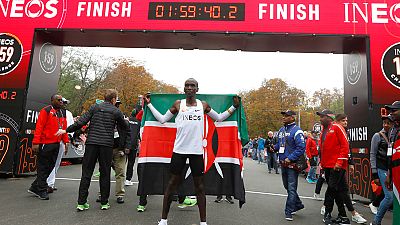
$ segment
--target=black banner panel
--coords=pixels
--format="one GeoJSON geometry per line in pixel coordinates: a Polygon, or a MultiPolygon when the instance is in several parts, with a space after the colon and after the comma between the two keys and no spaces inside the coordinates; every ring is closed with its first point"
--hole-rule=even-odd
{"type": "Polygon", "coordinates": [[[369,68],[367,61],[367,38],[365,41],[359,43],[359,46],[354,46],[355,51],[349,54],[344,54],[343,68],[344,80],[344,92],[346,93],[344,102],[345,108],[345,112],[348,116],[348,129],[351,146],[351,150],[353,154],[355,166],[354,173],[349,172],[348,176],[351,192],[367,198],[372,194],[370,190],[370,170],[369,149],[371,137],[372,137],[371,130],[374,130],[374,127],[369,126],[371,117],[369,117],[370,112],[368,90],[370,89],[368,80],[369,68]]]}
{"type": "Polygon", "coordinates": [[[62,52],[62,47],[54,45],[39,35],[36,37],[36,41],[32,61],[27,100],[23,118],[18,148],[15,155],[14,174],[20,174],[34,172],[36,169],[36,157],[32,150],[32,142],[36,124],[40,110],[44,107],[50,104],[50,97],[57,92],[58,82],[60,74],[60,67],[62,52]]]}

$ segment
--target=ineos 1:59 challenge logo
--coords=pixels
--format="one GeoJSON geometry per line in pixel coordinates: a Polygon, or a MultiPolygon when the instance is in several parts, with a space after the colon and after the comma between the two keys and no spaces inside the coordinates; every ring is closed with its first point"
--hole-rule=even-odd
{"type": "Polygon", "coordinates": [[[54,47],[51,43],[46,43],[42,45],[42,46],[39,53],[39,62],[41,67],[44,72],[49,73],[53,73],[56,68],[57,64],[57,58],[56,51],[54,47]]]}
{"type": "Polygon", "coordinates": [[[362,68],[362,62],[361,55],[358,53],[354,52],[352,53],[344,56],[345,58],[345,74],[349,83],[353,85],[357,83],[361,76],[362,68]]]}
{"type": "Polygon", "coordinates": [[[22,45],[19,39],[15,36],[11,34],[7,33],[0,33],[0,76],[8,74],[16,68],[20,62],[22,57],[22,45]]]}
{"type": "Polygon", "coordinates": [[[4,0],[0,0],[0,8],[4,10],[2,10],[4,17],[17,18],[21,18],[25,16],[32,18],[37,18],[43,15],[44,17],[49,19],[56,17],[58,11],[56,7],[59,2],[58,0],[4,0]]]}
{"type": "Polygon", "coordinates": [[[400,89],[400,43],[396,43],[388,48],[385,52],[382,58],[381,63],[382,70],[385,77],[393,86],[400,89]]]}

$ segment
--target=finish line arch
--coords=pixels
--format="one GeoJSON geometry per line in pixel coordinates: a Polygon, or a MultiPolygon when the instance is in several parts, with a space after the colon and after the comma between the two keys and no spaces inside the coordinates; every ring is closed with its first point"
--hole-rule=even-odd
{"type": "Polygon", "coordinates": [[[382,105],[398,100],[400,92],[400,3],[393,0],[384,1],[372,0],[333,1],[311,0],[282,1],[278,3],[265,0],[224,0],[220,1],[204,0],[194,0],[190,2],[174,0],[170,1],[155,0],[131,1],[117,0],[113,1],[45,0],[0,0],[0,106],[0,113],[7,115],[18,125],[19,132],[18,136],[9,132],[16,125],[0,118],[0,133],[10,139],[7,149],[0,149],[0,172],[21,174],[32,172],[35,168],[35,158],[30,149],[35,125],[35,117],[40,108],[48,104],[48,96],[56,91],[60,67],[62,46],[147,47],[154,48],[215,49],[253,51],[311,52],[344,54],[344,73],[345,110],[351,119],[349,124],[353,145],[352,151],[356,154],[356,174],[349,175],[353,191],[362,196],[370,196],[369,185],[370,181],[368,153],[370,138],[381,126],[379,116],[382,105]]]}

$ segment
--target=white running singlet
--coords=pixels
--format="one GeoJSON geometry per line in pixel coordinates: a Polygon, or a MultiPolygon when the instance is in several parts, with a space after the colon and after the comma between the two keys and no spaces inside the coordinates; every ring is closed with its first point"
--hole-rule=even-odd
{"type": "Polygon", "coordinates": [[[196,106],[186,106],[186,99],[182,99],[180,104],[180,108],[175,120],[177,131],[174,146],[173,152],[180,154],[191,154],[202,155],[203,153],[202,141],[203,139],[204,115],[204,111],[202,103],[200,100],[196,99],[196,106]]]}

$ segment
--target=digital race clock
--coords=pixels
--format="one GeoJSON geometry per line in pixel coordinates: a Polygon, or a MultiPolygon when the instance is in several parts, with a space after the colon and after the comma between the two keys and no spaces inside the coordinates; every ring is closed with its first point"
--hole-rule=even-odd
{"type": "Polygon", "coordinates": [[[190,2],[149,2],[148,20],[204,20],[227,21],[244,21],[245,17],[245,3],[212,3],[190,2]]]}

